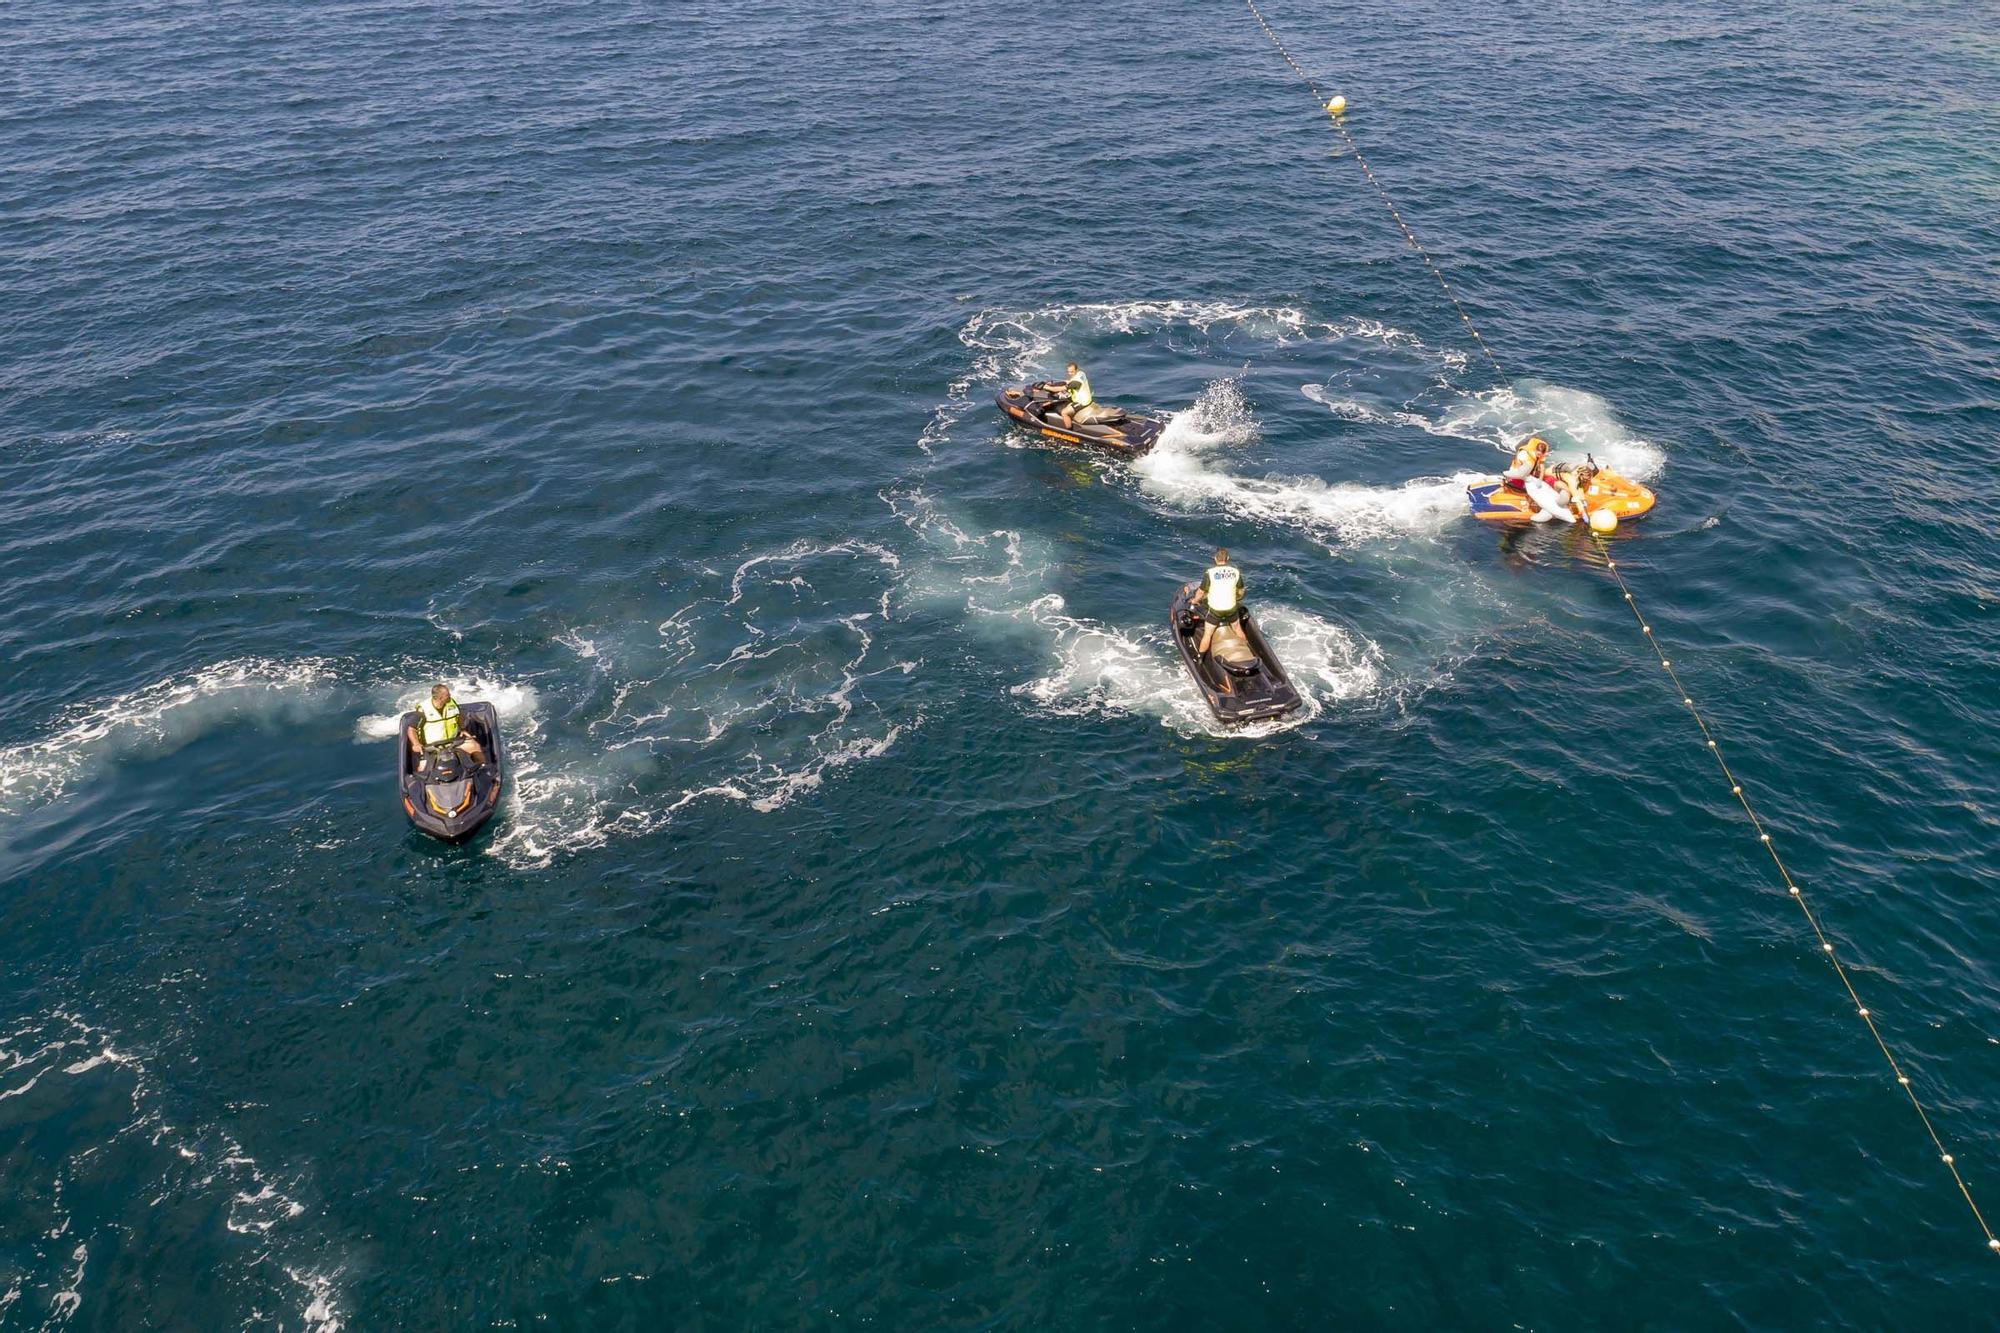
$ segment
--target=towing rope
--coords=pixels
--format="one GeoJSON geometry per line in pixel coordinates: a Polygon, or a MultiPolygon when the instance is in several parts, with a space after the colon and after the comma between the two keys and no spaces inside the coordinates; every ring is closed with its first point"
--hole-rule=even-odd
{"type": "MultiPolygon", "coordinates": [[[[1606,535],[1590,529],[1591,535],[1645,639],[1701,733],[1706,747],[1770,858],[1790,898],[1799,906],[1808,926],[1962,1196],[1992,1252],[2000,1253],[2000,1237],[1995,1236],[1906,1070],[1882,1034],[1870,1009],[1864,1004],[1821,919],[1790,872],[1739,780],[1722,755],[1716,734],[1662,648],[1616,560],[1611,557],[1606,535]]],[[[1344,99],[1328,99],[1313,79],[1287,49],[1254,0],[1244,1],[1270,42],[1307,87],[1381,199],[1409,245],[1429,269],[1502,384],[1510,382],[1434,259],[1419,241],[1358,146],[1342,117],[1344,99]]]]}

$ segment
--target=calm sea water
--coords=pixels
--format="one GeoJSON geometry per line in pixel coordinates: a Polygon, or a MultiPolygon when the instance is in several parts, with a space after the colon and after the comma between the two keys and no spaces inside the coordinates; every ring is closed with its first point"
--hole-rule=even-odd
{"type": "Polygon", "coordinates": [[[1996,1261],[1780,888],[1595,556],[1568,533],[1506,538],[1465,518],[1462,485],[1528,428],[1651,480],[1662,506],[1614,549],[1984,1202],[2000,1210],[2000,763],[1995,470],[2000,454],[2000,42],[1978,4],[1275,4],[1266,11],[1328,88],[1509,372],[1499,383],[1247,13],[1222,5],[553,5],[479,4],[17,6],[0,32],[0,1052],[0,1326],[25,1328],[1973,1328],[2000,1298],[1996,1261]],[[412,834],[391,790],[393,716],[437,676],[499,706],[517,765],[502,817],[463,850],[412,834]],[[1167,600],[1224,542],[1310,703],[1291,723],[1228,736],[1206,722],[1164,631],[1167,600]],[[1161,450],[1133,467],[1035,447],[1001,428],[990,392],[1075,358],[1112,399],[1174,415],[1161,450]]]}

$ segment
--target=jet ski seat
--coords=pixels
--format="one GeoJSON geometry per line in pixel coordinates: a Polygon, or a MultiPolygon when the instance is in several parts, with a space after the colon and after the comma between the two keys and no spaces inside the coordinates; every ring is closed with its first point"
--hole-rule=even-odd
{"type": "Polygon", "coordinates": [[[1257,674],[1261,664],[1255,652],[1240,633],[1219,634],[1212,645],[1213,656],[1230,675],[1245,677],[1257,674]]]}
{"type": "Polygon", "coordinates": [[[467,776],[465,770],[470,767],[469,758],[454,746],[441,746],[426,752],[416,763],[417,775],[428,784],[433,785],[459,782],[467,776]]]}

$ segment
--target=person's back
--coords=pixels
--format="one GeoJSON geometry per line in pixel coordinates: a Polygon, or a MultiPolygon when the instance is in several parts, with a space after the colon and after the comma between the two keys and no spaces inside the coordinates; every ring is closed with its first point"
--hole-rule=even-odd
{"type": "Polygon", "coordinates": [[[1216,554],[1216,563],[1205,572],[1202,585],[1206,605],[1217,623],[1229,623],[1237,618],[1242,588],[1241,571],[1228,562],[1228,552],[1220,549],[1216,554]]]}
{"type": "Polygon", "coordinates": [[[1214,553],[1214,563],[1205,573],[1192,601],[1201,608],[1205,624],[1197,652],[1205,654],[1210,651],[1218,627],[1234,624],[1240,619],[1243,582],[1240,570],[1230,563],[1228,549],[1218,548],[1214,553]]]}

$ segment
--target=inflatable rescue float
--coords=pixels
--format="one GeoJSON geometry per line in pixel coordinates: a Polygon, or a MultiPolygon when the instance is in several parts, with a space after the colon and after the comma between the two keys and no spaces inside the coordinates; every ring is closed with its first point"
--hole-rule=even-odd
{"type": "MultiPolygon", "coordinates": [[[[1603,510],[1609,511],[1620,523],[1645,516],[1656,504],[1656,496],[1648,487],[1606,470],[1599,470],[1585,492],[1585,517],[1603,510]]],[[[1500,479],[1471,485],[1467,490],[1472,516],[1483,521],[1500,522],[1533,522],[1541,509],[1524,489],[1513,489],[1500,479]]]]}

